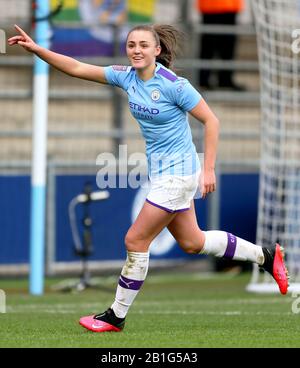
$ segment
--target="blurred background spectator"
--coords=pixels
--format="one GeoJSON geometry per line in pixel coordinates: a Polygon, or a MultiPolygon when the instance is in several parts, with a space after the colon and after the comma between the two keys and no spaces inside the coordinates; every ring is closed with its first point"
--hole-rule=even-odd
{"type": "MultiPolygon", "coordinates": [[[[197,8],[202,17],[202,24],[207,25],[236,25],[237,16],[244,8],[244,0],[197,0],[197,8]]],[[[214,58],[218,58],[224,60],[233,60],[235,57],[236,42],[237,38],[235,34],[224,33],[212,34],[204,32],[200,39],[200,51],[199,55],[200,59],[209,60],[214,58]]],[[[243,90],[246,88],[235,83],[232,70],[220,70],[216,71],[217,76],[215,84],[212,78],[213,76],[212,70],[206,69],[201,69],[199,75],[199,82],[200,86],[208,89],[216,87],[226,88],[239,91],[243,90]]]]}

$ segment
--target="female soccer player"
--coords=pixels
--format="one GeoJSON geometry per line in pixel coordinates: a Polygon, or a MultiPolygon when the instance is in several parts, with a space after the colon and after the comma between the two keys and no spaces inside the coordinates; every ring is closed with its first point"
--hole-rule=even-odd
{"type": "Polygon", "coordinates": [[[19,27],[15,26],[19,34],[8,40],[9,45],[17,44],[36,55],[57,69],[71,76],[119,87],[127,92],[130,111],[139,124],[146,143],[151,188],[146,200],[136,220],[127,233],[125,239],[127,258],[121,273],[114,302],[104,313],[80,318],[80,324],[89,330],[97,332],[112,331],[121,331],[124,327],[126,315],[146,277],[149,263],[149,246],[153,240],[166,226],[185,252],[196,254],[207,254],[237,260],[250,261],[259,265],[274,277],[282,294],[286,294],[288,286],[287,270],[284,263],[282,250],[277,243],[272,250],[253,244],[224,231],[202,231],[197,224],[193,199],[200,178],[200,188],[203,197],[216,190],[215,166],[219,125],[218,119],[198,92],[187,80],[176,75],[172,70],[180,34],[174,27],[167,25],[142,25],[134,28],[129,32],[126,43],[127,55],[131,66],[116,65],[105,67],[86,64],[69,57],[53,52],[38,45],[19,27]],[[188,113],[204,124],[205,133],[204,138],[204,163],[201,169],[188,122],[188,113]]]}

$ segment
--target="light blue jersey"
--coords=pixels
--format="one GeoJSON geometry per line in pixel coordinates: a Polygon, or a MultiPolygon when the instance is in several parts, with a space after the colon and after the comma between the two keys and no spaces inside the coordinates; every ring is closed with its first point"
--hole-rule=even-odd
{"type": "Polygon", "coordinates": [[[144,81],[139,78],[134,68],[120,65],[109,66],[104,68],[107,82],[112,85],[117,86],[127,91],[129,108],[133,116],[138,122],[146,142],[146,151],[148,162],[149,177],[160,175],[193,175],[200,167],[199,159],[193,142],[187,112],[191,110],[199,103],[201,96],[195,88],[189,83],[187,79],[179,77],[170,70],[159,63],[157,63],[154,76],[150,80],[144,81]]]}

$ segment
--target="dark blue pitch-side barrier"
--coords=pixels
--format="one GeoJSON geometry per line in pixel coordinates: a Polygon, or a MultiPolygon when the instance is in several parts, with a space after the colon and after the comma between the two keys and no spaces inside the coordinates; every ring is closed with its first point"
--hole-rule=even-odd
{"type": "MultiPolygon", "coordinates": [[[[145,195],[141,190],[128,188],[124,189],[113,188],[108,190],[111,196],[108,200],[93,202],[89,205],[89,212],[93,222],[92,228],[93,254],[88,258],[92,260],[123,260],[125,256],[124,236],[143,202],[145,195]]],[[[30,176],[0,176],[0,226],[1,234],[0,257],[0,264],[10,264],[27,263],[29,259],[30,213],[30,176]]],[[[221,191],[220,196],[220,229],[226,230],[253,242],[255,241],[257,214],[258,174],[222,174],[219,186],[221,191]]],[[[56,241],[56,261],[73,261],[79,259],[74,253],[68,211],[69,203],[75,196],[83,192],[86,183],[90,182],[94,191],[98,191],[95,175],[66,175],[56,177],[56,190],[55,205],[56,227],[55,231],[56,241]]],[[[151,248],[151,259],[164,259],[195,258],[195,256],[185,254],[167,232],[162,232],[151,248]]],[[[206,200],[196,199],[195,204],[199,226],[207,230],[208,207],[206,200]]],[[[77,224],[80,234],[83,227],[82,220],[84,216],[85,206],[80,203],[76,208],[77,224]]]]}

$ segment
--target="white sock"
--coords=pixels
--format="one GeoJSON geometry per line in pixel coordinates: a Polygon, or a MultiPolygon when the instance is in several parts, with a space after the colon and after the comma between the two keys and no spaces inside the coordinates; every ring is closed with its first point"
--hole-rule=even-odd
{"type": "Polygon", "coordinates": [[[140,289],[146,277],[148,269],[149,261],[149,252],[142,253],[140,252],[127,252],[127,258],[124,266],[121,272],[114,302],[111,307],[118,318],[125,318],[126,315],[129,309],[140,289]]]}
{"type": "Polygon", "coordinates": [[[224,231],[212,231],[205,231],[205,241],[204,246],[200,253],[205,254],[209,254],[213,255],[217,257],[221,257],[229,259],[245,261],[250,261],[257,264],[262,265],[264,261],[264,257],[262,247],[254,244],[224,231]]]}

